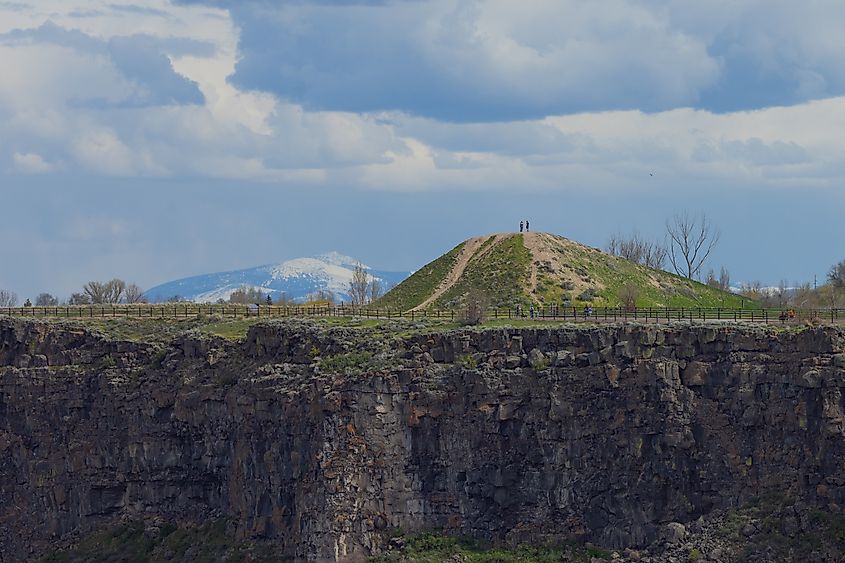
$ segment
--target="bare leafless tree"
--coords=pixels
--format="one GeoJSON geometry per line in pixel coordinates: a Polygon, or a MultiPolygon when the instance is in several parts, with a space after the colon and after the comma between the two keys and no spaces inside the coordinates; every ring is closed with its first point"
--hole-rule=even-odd
{"type": "Polygon", "coordinates": [[[756,280],[751,282],[743,282],[740,286],[739,291],[740,295],[742,295],[751,299],[759,299],[763,296],[763,292],[762,283],[756,280]]]}
{"type": "Polygon", "coordinates": [[[290,306],[294,304],[294,301],[286,292],[282,291],[279,295],[276,300],[276,305],[283,306],[290,306]]]}
{"type": "Polygon", "coordinates": [[[787,305],[789,301],[790,293],[790,289],[786,280],[781,280],[775,290],[771,292],[773,301],[777,307],[783,307],[787,305]]]}
{"type": "Polygon", "coordinates": [[[37,306],[57,306],[59,302],[58,299],[49,293],[41,293],[36,297],[35,304],[37,306]]]}
{"type": "Polygon", "coordinates": [[[667,234],[669,238],[669,248],[668,257],[673,268],[678,275],[693,279],[697,278],[703,265],[719,241],[720,233],[707,218],[706,215],[696,216],[690,215],[687,211],[675,215],[671,220],[667,220],[666,225],[667,234]]]}
{"type": "Polygon", "coordinates": [[[720,269],[719,284],[720,288],[724,291],[730,291],[730,274],[728,270],[723,266],[720,269]]]}
{"type": "Polygon", "coordinates": [[[78,293],[72,293],[68,301],[68,304],[73,305],[87,305],[91,303],[90,297],[86,294],[77,292],[78,293]]]}
{"type": "Polygon", "coordinates": [[[719,281],[716,277],[713,269],[710,268],[705,279],[705,284],[711,287],[719,288],[719,281]]]}
{"type": "Polygon", "coordinates": [[[18,297],[16,293],[10,290],[0,289],[0,307],[13,307],[17,305],[18,301],[18,297]]]}
{"type": "Polygon", "coordinates": [[[330,304],[335,304],[335,297],[334,293],[327,289],[320,289],[315,292],[310,294],[306,298],[306,302],[318,302],[330,304]]]}
{"type": "Polygon", "coordinates": [[[710,268],[706,277],[706,284],[712,287],[725,291],[730,291],[730,275],[727,269],[723,265],[720,270],[719,277],[717,278],[712,268],[710,268]]]}
{"type": "Polygon", "coordinates": [[[353,305],[364,305],[367,303],[369,283],[369,275],[366,269],[362,264],[358,263],[354,268],[352,278],[349,284],[349,294],[353,305]]]}
{"type": "Polygon", "coordinates": [[[245,304],[260,303],[264,301],[264,295],[263,291],[257,288],[244,285],[230,293],[229,302],[233,304],[245,304]]]}
{"type": "Polygon", "coordinates": [[[377,278],[373,277],[369,284],[369,298],[371,303],[376,301],[383,295],[382,282],[377,278]]]}
{"type": "Polygon", "coordinates": [[[83,293],[89,297],[91,303],[96,304],[111,304],[120,302],[126,288],[126,282],[117,278],[115,278],[107,282],[89,281],[83,288],[83,293]]]}
{"type": "Polygon", "coordinates": [[[147,299],[142,289],[135,283],[131,283],[126,286],[125,291],[125,296],[124,298],[126,302],[131,304],[138,303],[146,303],[147,299]]]}
{"type": "Polygon", "coordinates": [[[810,306],[813,302],[815,297],[815,293],[810,282],[805,282],[801,284],[796,283],[792,301],[796,307],[802,308],[810,306]]]}
{"type": "Polygon", "coordinates": [[[837,289],[845,288],[845,261],[841,261],[830,268],[827,277],[829,282],[837,289]]]}
{"type": "Polygon", "coordinates": [[[645,239],[641,234],[636,231],[630,235],[625,235],[618,233],[612,235],[606,247],[608,253],[645,266],[656,269],[662,269],[665,263],[668,251],[665,245],[645,239]]]}

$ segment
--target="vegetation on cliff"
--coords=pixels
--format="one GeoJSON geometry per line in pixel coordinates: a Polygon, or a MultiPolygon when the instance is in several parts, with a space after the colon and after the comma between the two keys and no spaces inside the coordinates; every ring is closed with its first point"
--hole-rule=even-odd
{"type": "Polygon", "coordinates": [[[151,563],[168,561],[177,563],[218,562],[228,562],[232,563],[249,561],[270,563],[289,560],[276,554],[276,549],[268,545],[262,545],[237,540],[228,530],[224,519],[198,526],[178,525],[163,522],[157,525],[136,521],[109,528],[89,535],[70,548],[55,551],[41,559],[41,563],[98,563],[114,562],[151,563]]]}
{"type": "Polygon", "coordinates": [[[371,563],[440,563],[446,561],[459,561],[463,563],[533,563],[588,562],[598,559],[602,560],[610,559],[611,552],[592,546],[579,546],[571,544],[552,546],[520,545],[512,548],[497,546],[470,538],[459,538],[429,533],[408,537],[395,537],[390,541],[391,549],[381,556],[371,558],[371,563]]]}

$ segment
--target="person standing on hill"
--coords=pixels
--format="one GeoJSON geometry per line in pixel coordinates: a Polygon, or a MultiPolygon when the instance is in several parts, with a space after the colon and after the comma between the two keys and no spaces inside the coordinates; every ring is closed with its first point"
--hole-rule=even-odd
{"type": "Polygon", "coordinates": [[[519,228],[519,232],[522,233],[523,231],[524,225],[523,221],[520,221],[519,228]]]}
{"type": "Polygon", "coordinates": [[[527,220],[525,220],[525,232],[529,232],[529,221],[527,220]]]}

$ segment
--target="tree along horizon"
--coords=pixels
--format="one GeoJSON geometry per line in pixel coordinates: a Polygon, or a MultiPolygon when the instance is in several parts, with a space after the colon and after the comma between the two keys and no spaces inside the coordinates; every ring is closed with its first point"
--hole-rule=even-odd
{"type": "Polygon", "coordinates": [[[686,211],[674,215],[666,224],[666,229],[669,239],[669,260],[673,268],[678,275],[692,279],[696,279],[700,275],[701,269],[720,239],[720,232],[714,227],[705,214],[695,216],[686,211]]]}
{"type": "Polygon", "coordinates": [[[370,275],[365,267],[361,263],[357,263],[353,269],[352,278],[349,283],[349,294],[353,305],[365,305],[374,302],[382,296],[384,289],[380,279],[370,275]]]}

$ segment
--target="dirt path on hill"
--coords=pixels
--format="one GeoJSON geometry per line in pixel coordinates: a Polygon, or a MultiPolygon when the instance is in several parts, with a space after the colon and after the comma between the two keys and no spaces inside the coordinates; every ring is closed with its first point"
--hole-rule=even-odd
{"type": "Polygon", "coordinates": [[[489,236],[476,237],[468,240],[457,256],[455,263],[448,274],[429,298],[419,305],[409,310],[412,311],[418,311],[426,308],[432,304],[459,281],[471,259],[476,256],[479,249],[486,241],[492,237],[494,239],[485,251],[479,257],[485,255],[503,238],[509,235],[509,233],[501,233],[489,236]]]}
{"type": "Polygon", "coordinates": [[[531,267],[529,295],[535,295],[538,283],[538,263],[543,261],[554,262],[558,262],[558,257],[552,252],[550,247],[553,240],[545,233],[526,233],[523,238],[524,245],[531,255],[531,267]]]}

